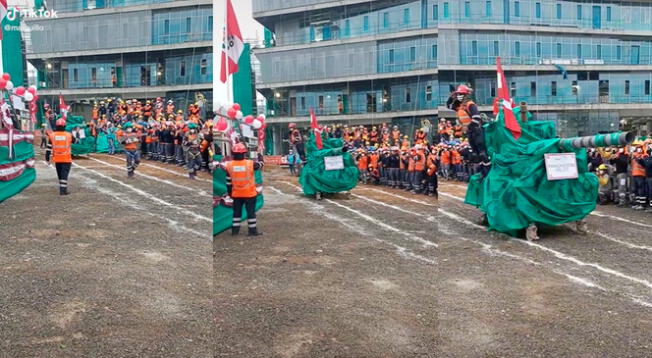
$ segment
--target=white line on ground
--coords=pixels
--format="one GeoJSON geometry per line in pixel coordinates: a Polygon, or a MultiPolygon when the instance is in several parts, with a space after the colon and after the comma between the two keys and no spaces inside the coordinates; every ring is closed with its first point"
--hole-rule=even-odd
{"type": "MultiPolygon", "coordinates": [[[[400,256],[419,260],[431,264],[437,263],[432,259],[416,254],[415,254],[406,248],[391,242],[380,239],[374,235],[370,235],[367,231],[358,228],[354,225],[347,225],[346,227],[352,230],[363,236],[372,238],[374,240],[391,246],[395,248],[400,256]]],[[[322,206],[309,200],[302,200],[302,202],[319,210],[319,214],[338,223],[346,222],[346,218],[340,216],[336,214],[328,212],[325,207],[322,206]]],[[[280,195],[289,195],[272,186],[266,186],[280,195]]],[[[294,185],[284,182],[283,183],[294,186],[294,185]]]]}
{"type": "MultiPolygon", "coordinates": [[[[411,215],[415,215],[415,212],[403,209],[403,208],[389,204],[371,199],[366,197],[351,193],[351,195],[357,198],[374,203],[375,204],[391,208],[395,210],[403,212],[411,215]]],[[[426,220],[433,222],[435,222],[435,218],[432,216],[426,216],[426,220]]]]}
{"type": "MultiPolygon", "coordinates": [[[[173,170],[155,165],[147,163],[141,162],[141,165],[153,168],[173,174],[179,176],[186,178],[190,180],[187,174],[182,174],[173,170]]],[[[211,183],[212,183],[212,180],[210,180],[202,178],[197,177],[195,180],[211,183]]],[[[123,161],[126,161],[126,159],[119,156],[109,156],[112,158],[116,158],[123,161]]]]}
{"type": "Polygon", "coordinates": [[[382,190],[371,188],[361,187],[363,188],[358,188],[358,189],[378,192],[391,196],[399,198],[416,203],[424,205],[433,207],[437,207],[437,205],[423,201],[414,199],[389,192],[382,190]]]}
{"type": "MultiPolygon", "coordinates": [[[[202,190],[198,190],[191,186],[186,186],[180,185],[170,181],[152,176],[142,173],[136,171],[135,175],[144,177],[145,178],[159,182],[181,189],[187,190],[197,194],[203,197],[207,198],[211,195],[202,190]]],[[[126,173],[126,168],[117,165],[102,161],[98,159],[93,158],[89,158],[89,159],[103,164],[107,166],[112,167],[119,169],[125,170],[126,173]]],[[[85,168],[91,168],[90,166],[85,168]]]]}
{"type": "Polygon", "coordinates": [[[103,178],[120,185],[140,195],[158,203],[175,209],[180,212],[193,217],[197,219],[207,221],[212,223],[214,221],[212,219],[189,210],[181,208],[174,204],[166,201],[144,191],[115,179],[111,177],[96,171],[92,169],[89,169],[76,163],[73,163],[74,166],[92,173],[103,178]]]}

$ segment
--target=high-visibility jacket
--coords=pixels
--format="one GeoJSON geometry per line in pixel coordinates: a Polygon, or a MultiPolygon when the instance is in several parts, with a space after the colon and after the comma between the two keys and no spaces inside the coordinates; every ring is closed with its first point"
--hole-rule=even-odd
{"type": "Polygon", "coordinates": [[[71,163],[72,161],[71,153],[72,137],[71,133],[63,131],[57,131],[49,134],[49,139],[52,146],[53,159],[54,163],[71,163]]]}
{"type": "Polygon", "coordinates": [[[472,119],[469,113],[468,108],[469,106],[474,105],[474,102],[473,102],[469,100],[463,103],[458,107],[457,114],[459,122],[463,125],[467,125],[471,123],[472,119]]]}
{"type": "Polygon", "coordinates": [[[631,162],[632,168],[632,176],[639,177],[644,177],[646,176],[645,169],[642,165],[638,163],[637,159],[639,158],[635,157],[634,157],[631,162]]]}
{"type": "Polygon", "coordinates": [[[124,138],[122,139],[123,145],[125,150],[133,151],[138,149],[138,144],[140,141],[140,133],[136,132],[124,132],[124,138]]]}
{"type": "Polygon", "coordinates": [[[400,157],[399,164],[399,169],[401,170],[405,170],[406,168],[405,161],[407,157],[407,155],[406,154],[402,154],[400,157]]]}
{"type": "Polygon", "coordinates": [[[453,150],[452,153],[452,163],[453,165],[457,165],[462,163],[462,159],[460,154],[457,150],[453,150]]]}
{"type": "Polygon", "coordinates": [[[414,167],[415,171],[420,172],[422,172],[424,169],[425,171],[426,163],[426,158],[423,152],[421,150],[418,155],[419,157],[415,162],[414,167]]]}
{"type": "Polygon", "coordinates": [[[462,137],[463,133],[463,127],[461,125],[458,125],[454,126],[454,136],[457,137],[462,137]]]}
{"type": "Polygon", "coordinates": [[[232,184],[231,197],[236,198],[252,198],[257,196],[256,186],[255,182],[254,163],[252,160],[243,160],[234,160],[226,163],[227,172],[231,179],[232,184]]]}
{"type": "Polygon", "coordinates": [[[427,169],[428,167],[427,175],[431,176],[436,173],[437,169],[436,162],[436,158],[434,154],[430,154],[427,158],[426,163],[427,169]]]}
{"type": "Polygon", "coordinates": [[[370,155],[370,166],[374,169],[378,168],[378,162],[379,158],[378,154],[375,153],[370,155]]]}
{"type": "Polygon", "coordinates": [[[363,155],[359,158],[358,163],[358,168],[360,171],[364,171],[367,170],[368,166],[369,158],[365,155],[363,155]]]}
{"type": "Polygon", "coordinates": [[[97,108],[93,108],[92,113],[92,119],[97,120],[99,117],[99,110],[97,108]]]}
{"type": "Polygon", "coordinates": [[[447,165],[451,163],[451,159],[450,152],[446,150],[445,150],[441,152],[440,157],[440,161],[442,164],[443,165],[447,165]]]}
{"type": "Polygon", "coordinates": [[[415,161],[412,155],[411,154],[408,158],[408,172],[412,172],[415,171],[415,161]]]}

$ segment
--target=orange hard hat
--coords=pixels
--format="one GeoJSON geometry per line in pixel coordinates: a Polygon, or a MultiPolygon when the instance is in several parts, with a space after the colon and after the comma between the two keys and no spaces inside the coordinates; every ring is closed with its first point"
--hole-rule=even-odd
{"type": "Polygon", "coordinates": [[[248,151],[243,143],[238,143],[236,144],[235,144],[232,150],[233,153],[245,153],[248,151]]]}
{"type": "Polygon", "coordinates": [[[472,91],[472,89],[465,85],[459,85],[456,90],[455,92],[459,94],[470,94],[472,91]]]}

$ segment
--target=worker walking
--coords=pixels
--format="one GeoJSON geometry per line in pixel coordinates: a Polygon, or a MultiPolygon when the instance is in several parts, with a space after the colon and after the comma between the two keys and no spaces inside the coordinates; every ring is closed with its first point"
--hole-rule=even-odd
{"type": "Polygon", "coordinates": [[[46,161],[49,165],[50,157],[54,161],[59,182],[60,195],[68,195],[68,179],[72,163],[71,147],[73,143],[73,138],[71,133],[65,131],[66,123],[65,118],[61,118],[56,121],[55,127],[55,131],[48,134],[48,140],[46,152],[46,161]]]}
{"type": "Polygon", "coordinates": [[[246,209],[249,236],[257,236],[263,234],[257,230],[257,222],[255,209],[258,193],[255,181],[255,170],[261,170],[263,165],[261,162],[245,159],[247,149],[243,143],[237,143],[232,150],[233,160],[226,163],[225,167],[227,174],[226,179],[227,191],[229,195],[233,200],[233,214],[232,235],[238,235],[241,227],[242,209],[246,209]]]}
{"type": "Polygon", "coordinates": [[[130,178],[134,176],[135,170],[140,163],[140,152],[138,148],[141,140],[140,139],[141,134],[134,130],[132,122],[128,122],[123,126],[125,131],[126,132],[120,131],[119,134],[119,140],[122,144],[124,148],[126,156],[126,160],[127,176],[130,178]]]}

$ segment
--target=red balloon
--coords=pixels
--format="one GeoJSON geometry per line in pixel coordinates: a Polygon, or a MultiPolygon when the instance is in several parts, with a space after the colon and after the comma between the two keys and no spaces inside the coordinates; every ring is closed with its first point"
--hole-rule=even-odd
{"type": "Polygon", "coordinates": [[[0,90],[4,90],[6,88],[7,82],[4,78],[0,79],[0,90]]]}
{"type": "Polygon", "coordinates": [[[8,73],[4,73],[2,76],[2,79],[6,80],[4,81],[9,81],[10,79],[10,75],[8,73]]]}
{"type": "Polygon", "coordinates": [[[22,86],[20,86],[16,88],[14,92],[17,95],[22,96],[25,92],[25,88],[22,86]]]}
{"type": "Polygon", "coordinates": [[[234,103],[232,107],[234,109],[237,111],[238,111],[242,108],[241,107],[238,103],[234,103]]]}
{"type": "Polygon", "coordinates": [[[216,127],[217,131],[221,131],[221,132],[225,131],[228,127],[228,124],[225,118],[221,116],[217,123],[216,127]]]}
{"type": "Polygon", "coordinates": [[[36,88],[32,87],[28,87],[30,88],[27,88],[27,92],[29,92],[33,94],[33,95],[36,94],[36,88]]]}
{"type": "Polygon", "coordinates": [[[238,111],[233,108],[232,108],[227,111],[227,116],[232,119],[235,119],[238,111]]]}
{"type": "Polygon", "coordinates": [[[252,124],[254,120],[254,117],[251,115],[249,115],[244,118],[243,122],[248,125],[252,124]]]}

